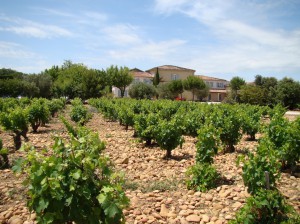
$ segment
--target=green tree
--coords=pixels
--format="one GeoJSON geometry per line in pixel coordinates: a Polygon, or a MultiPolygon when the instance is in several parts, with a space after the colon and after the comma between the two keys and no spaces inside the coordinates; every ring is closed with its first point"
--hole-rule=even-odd
{"type": "Polygon", "coordinates": [[[180,95],[182,99],[182,94],[184,91],[183,83],[182,80],[172,80],[168,85],[170,92],[171,92],[175,95],[178,96],[180,93],[180,95]]]}
{"type": "Polygon", "coordinates": [[[112,64],[106,71],[106,72],[110,78],[111,82],[112,85],[120,89],[121,93],[121,97],[124,97],[124,94],[127,86],[128,86],[132,83],[133,79],[133,77],[128,67],[122,67],[118,68],[118,66],[113,66],[112,64]]]}
{"type": "Polygon", "coordinates": [[[191,91],[192,93],[192,99],[194,102],[194,98],[197,91],[205,89],[206,85],[202,79],[198,77],[194,76],[188,76],[186,80],[184,80],[183,85],[185,90],[191,91]]]}
{"type": "Polygon", "coordinates": [[[197,98],[201,101],[203,101],[203,99],[209,95],[209,91],[210,89],[208,85],[205,85],[205,88],[200,90],[197,90],[196,93],[197,98]]]}
{"type": "Polygon", "coordinates": [[[110,80],[104,70],[91,69],[83,64],[75,64],[70,61],[65,61],[61,67],[53,66],[50,70],[45,70],[45,74],[52,77],[53,83],[53,95],[56,97],[67,97],[71,99],[78,97],[82,99],[86,99],[98,97],[101,97],[104,93],[106,86],[111,85],[110,80]]]}
{"type": "Polygon", "coordinates": [[[70,64],[65,62],[65,63],[62,67],[58,73],[57,79],[54,81],[53,88],[54,95],[57,97],[67,97],[71,99],[78,97],[83,98],[84,94],[83,87],[83,77],[87,70],[87,69],[84,65],[80,64],[74,64],[70,65],[70,64]]]}
{"type": "Polygon", "coordinates": [[[276,89],[278,82],[278,80],[274,77],[262,77],[261,75],[257,75],[255,76],[255,80],[254,82],[256,86],[260,87],[263,91],[264,96],[263,97],[264,101],[264,105],[269,105],[269,106],[277,104],[276,99],[274,96],[276,95],[276,89]]]}
{"type": "Polygon", "coordinates": [[[58,78],[59,74],[59,72],[61,69],[59,66],[55,65],[53,66],[49,69],[45,69],[45,71],[41,73],[45,74],[50,75],[53,82],[58,78]]]}
{"type": "Polygon", "coordinates": [[[161,99],[168,99],[173,100],[178,94],[173,92],[170,90],[169,85],[171,83],[160,83],[157,88],[158,96],[161,99]]]}
{"type": "Polygon", "coordinates": [[[260,86],[262,86],[263,82],[263,77],[260,75],[256,75],[255,78],[255,82],[254,80],[255,85],[260,86]]]}
{"type": "Polygon", "coordinates": [[[129,90],[129,94],[131,98],[140,99],[150,99],[157,94],[156,90],[153,85],[148,84],[140,82],[132,85],[129,90]]]}
{"type": "Polygon", "coordinates": [[[265,105],[266,103],[265,93],[266,93],[262,87],[260,86],[249,84],[248,85],[244,85],[241,87],[239,95],[241,104],[242,103],[246,103],[254,105],[265,105]]]}
{"type": "Polygon", "coordinates": [[[30,83],[38,88],[38,97],[47,98],[51,98],[52,94],[52,79],[50,75],[45,73],[40,73],[42,74],[36,74],[26,75],[24,76],[24,80],[30,83]]]}
{"type": "Polygon", "coordinates": [[[234,101],[239,101],[238,95],[238,91],[242,88],[242,86],[246,84],[245,80],[240,77],[236,76],[232,78],[230,82],[230,86],[232,93],[232,97],[234,101]]]}
{"type": "Polygon", "coordinates": [[[153,79],[153,84],[156,88],[158,86],[161,80],[158,69],[158,66],[155,74],[155,75],[153,79]]]}
{"type": "Polygon", "coordinates": [[[33,97],[38,96],[39,92],[39,90],[36,86],[35,84],[25,81],[21,79],[0,79],[0,96],[5,97],[15,97],[22,96],[33,97]]]}
{"type": "Polygon", "coordinates": [[[281,80],[278,83],[276,90],[276,98],[277,102],[290,109],[295,109],[300,103],[300,83],[290,78],[289,78],[286,77],[281,80]]]}
{"type": "Polygon", "coordinates": [[[106,75],[105,71],[101,70],[89,69],[85,74],[83,77],[83,82],[84,98],[87,99],[92,98],[101,97],[106,86],[109,85],[109,80],[106,80],[106,75]]]}
{"type": "Polygon", "coordinates": [[[1,68],[0,71],[0,79],[22,79],[22,78],[24,74],[24,73],[16,71],[16,70],[9,69],[5,68],[1,68]]]}
{"type": "Polygon", "coordinates": [[[255,78],[255,82],[254,80],[255,85],[260,86],[264,88],[269,89],[276,86],[278,82],[276,78],[274,77],[263,77],[260,75],[256,75],[255,78]]]}

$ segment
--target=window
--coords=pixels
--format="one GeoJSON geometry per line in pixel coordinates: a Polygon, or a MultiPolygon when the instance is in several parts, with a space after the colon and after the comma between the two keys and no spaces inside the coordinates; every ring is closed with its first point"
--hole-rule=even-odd
{"type": "Polygon", "coordinates": [[[222,102],[220,101],[222,101],[222,96],[219,92],[218,95],[218,101],[222,102]]]}
{"type": "Polygon", "coordinates": [[[139,78],[134,78],[133,83],[138,83],[139,82],[139,78]]]}
{"type": "Polygon", "coordinates": [[[177,74],[172,74],[171,76],[171,80],[179,80],[179,75],[177,74]]]}
{"type": "Polygon", "coordinates": [[[219,88],[224,88],[224,83],[219,83],[218,81],[217,86],[219,88]]]}
{"type": "Polygon", "coordinates": [[[206,81],[206,83],[205,81],[206,85],[210,86],[208,87],[213,87],[213,82],[206,81]]]}

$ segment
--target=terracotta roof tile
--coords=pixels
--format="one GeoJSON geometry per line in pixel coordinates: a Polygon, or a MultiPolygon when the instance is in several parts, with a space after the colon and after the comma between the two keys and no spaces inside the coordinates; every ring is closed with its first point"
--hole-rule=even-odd
{"type": "Polygon", "coordinates": [[[148,78],[153,78],[153,75],[147,72],[140,71],[142,72],[137,71],[136,72],[132,72],[133,77],[137,77],[148,78]]]}
{"type": "Polygon", "coordinates": [[[227,80],[223,79],[221,79],[213,77],[206,76],[200,75],[195,75],[205,81],[222,81],[229,82],[227,80]]]}
{"type": "Polygon", "coordinates": [[[163,65],[161,66],[155,67],[148,70],[146,71],[154,70],[152,69],[156,69],[158,68],[160,70],[186,70],[195,72],[195,70],[181,67],[177,66],[169,65],[163,65]]]}

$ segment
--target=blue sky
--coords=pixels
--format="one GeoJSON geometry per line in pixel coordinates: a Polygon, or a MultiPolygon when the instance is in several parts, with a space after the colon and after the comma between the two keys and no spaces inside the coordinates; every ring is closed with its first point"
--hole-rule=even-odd
{"type": "Polygon", "coordinates": [[[38,73],[55,65],[62,65],[65,60],[70,60],[76,63],[82,63],[91,68],[105,69],[111,65],[127,66],[131,69],[135,67],[145,70],[161,65],[175,65],[195,69],[197,74],[217,77],[229,80],[235,76],[239,76],[248,81],[253,81],[256,74],[264,76],[272,76],[280,79],[286,76],[300,81],[300,0],[165,0],[0,0],[1,4],[0,13],[0,67],[10,68],[27,73],[38,73]]]}

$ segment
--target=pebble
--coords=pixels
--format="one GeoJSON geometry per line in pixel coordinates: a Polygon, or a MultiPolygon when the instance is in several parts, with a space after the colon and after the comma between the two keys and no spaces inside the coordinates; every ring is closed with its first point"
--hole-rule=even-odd
{"type": "Polygon", "coordinates": [[[208,223],[210,221],[210,217],[208,215],[204,214],[203,216],[202,214],[202,220],[203,222],[208,223]]]}
{"type": "Polygon", "coordinates": [[[205,198],[207,201],[212,201],[213,200],[213,196],[211,194],[207,194],[206,193],[205,198]]]}
{"type": "Polygon", "coordinates": [[[190,215],[186,217],[186,220],[190,222],[200,222],[201,219],[200,216],[196,215],[190,215]]]}
{"type": "Polygon", "coordinates": [[[13,216],[8,220],[8,224],[23,224],[23,220],[18,216],[13,216]]]}

